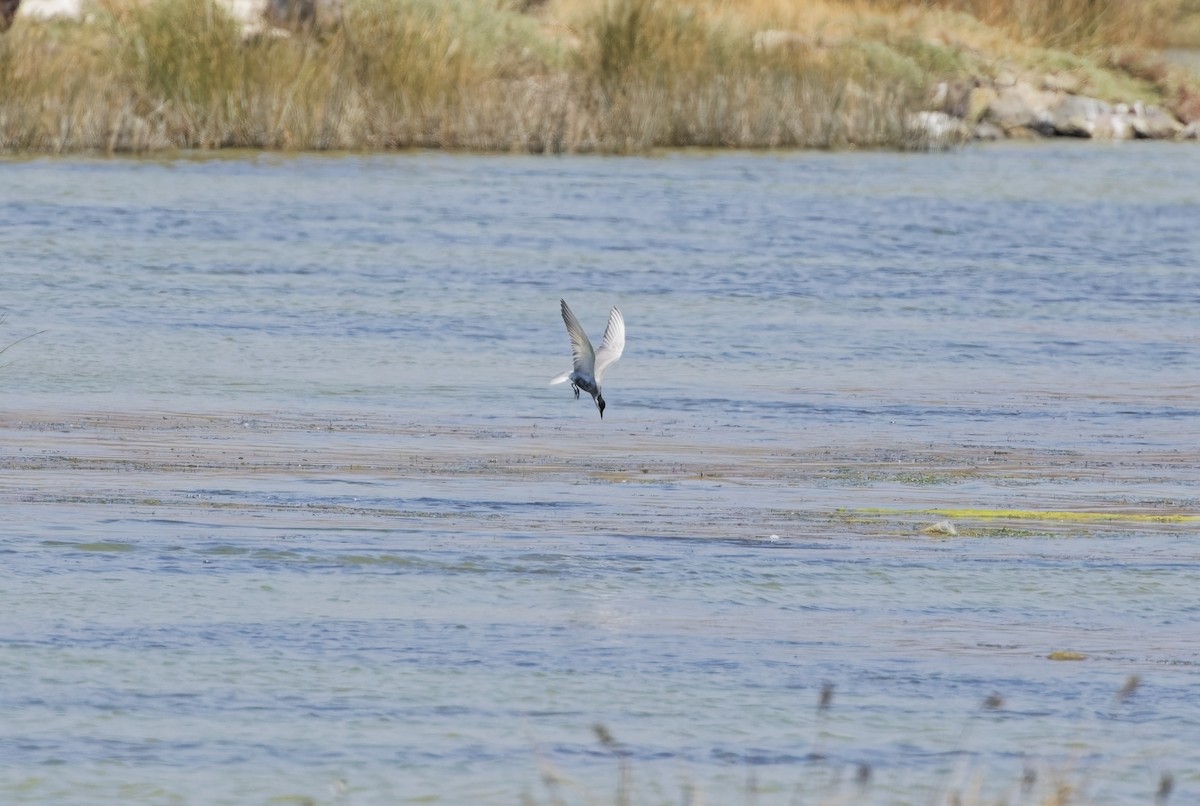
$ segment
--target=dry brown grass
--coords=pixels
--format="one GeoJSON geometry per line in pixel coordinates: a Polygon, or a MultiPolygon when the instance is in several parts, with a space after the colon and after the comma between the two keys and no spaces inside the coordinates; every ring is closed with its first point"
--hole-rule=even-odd
{"type": "Polygon", "coordinates": [[[1162,45],[1167,40],[1171,29],[1180,12],[1182,0],[1020,0],[925,0],[921,4],[903,0],[881,0],[881,4],[894,8],[915,5],[928,5],[967,13],[986,24],[1008,32],[1018,39],[1035,42],[1045,47],[1081,51],[1097,48],[1162,45]]]}
{"type": "Polygon", "coordinates": [[[92,25],[27,24],[0,42],[0,149],[137,151],[164,148],[363,149],[421,147],[541,151],[640,151],[661,146],[816,147],[897,145],[903,141],[902,116],[921,94],[924,77],[916,66],[899,72],[867,48],[803,48],[755,49],[749,29],[721,24],[725,16],[665,0],[612,0],[576,20],[579,42],[571,48],[544,36],[535,19],[492,4],[373,0],[351,4],[343,27],[319,37],[243,39],[237,27],[212,2],[157,0],[146,5],[105,5],[92,25]]]}
{"type": "MultiPolygon", "coordinates": [[[[22,20],[0,40],[0,149],[132,151],[236,147],[303,150],[430,147],[475,150],[638,152],[661,147],[901,147],[910,144],[903,123],[934,79],[987,73],[989,53],[1020,60],[1032,51],[966,12],[993,17],[1004,7],[1032,30],[1051,32],[1052,20],[1031,13],[1034,3],[947,0],[928,3],[852,0],[553,0],[526,14],[517,0],[360,0],[348,3],[343,26],[312,36],[246,38],[212,0],[100,0],[87,25],[22,20]]],[[[1110,8],[1069,32],[1078,42],[1111,35],[1117,27],[1149,24],[1118,0],[1064,0],[1065,5],[1110,8]]],[[[1155,9],[1182,0],[1152,0],[1155,9]]],[[[1067,34],[1043,33],[1047,43],[1067,34]]]]}

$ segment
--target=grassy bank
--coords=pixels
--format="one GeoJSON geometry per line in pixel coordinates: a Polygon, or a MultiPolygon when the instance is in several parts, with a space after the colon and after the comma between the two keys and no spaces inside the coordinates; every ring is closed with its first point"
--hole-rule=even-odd
{"type": "Polygon", "coordinates": [[[1185,10],[1184,0],[1066,0],[1061,4],[973,0],[909,3],[894,0],[792,3],[785,0],[448,0],[347,0],[342,26],[310,34],[248,37],[212,0],[106,0],[90,7],[84,23],[20,21],[0,39],[0,149],[48,152],[240,147],[301,150],[429,147],[498,151],[638,152],[658,147],[898,147],[916,145],[903,123],[936,81],[989,77],[1006,70],[1069,71],[1093,94],[1128,100],[1161,100],[1180,80],[1148,72],[1145,60],[1128,56],[1164,40],[1164,24],[1185,10]]]}

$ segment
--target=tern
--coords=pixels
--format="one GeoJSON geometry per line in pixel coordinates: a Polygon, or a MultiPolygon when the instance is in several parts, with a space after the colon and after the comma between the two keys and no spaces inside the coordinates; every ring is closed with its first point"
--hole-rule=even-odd
{"type": "Polygon", "coordinates": [[[605,370],[619,359],[623,352],[625,341],[625,325],[620,309],[613,307],[599,348],[594,350],[588,337],[566,302],[560,298],[562,316],[571,342],[573,358],[573,369],[563,373],[551,380],[552,385],[570,380],[577,400],[581,388],[593,397],[602,419],[606,406],[601,390],[600,382],[605,370]]]}

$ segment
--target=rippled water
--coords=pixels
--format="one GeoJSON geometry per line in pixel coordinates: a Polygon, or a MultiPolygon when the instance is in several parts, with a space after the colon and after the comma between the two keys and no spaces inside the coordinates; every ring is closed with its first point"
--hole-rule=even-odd
{"type": "Polygon", "coordinates": [[[586,803],[933,803],[950,796],[1033,802],[1065,783],[1088,803],[1150,802],[1168,775],[1174,803],[1200,798],[1200,606],[1200,165],[1194,148],[1163,144],[982,147],[952,154],[691,154],[642,159],[488,157],[433,155],[0,161],[0,345],[45,329],[4,352],[0,374],[0,802],[586,803]],[[625,311],[629,346],[605,383],[606,414],[547,381],[570,360],[558,297],[564,296],[596,339],[612,303],[625,311]],[[957,537],[921,531],[948,519],[957,537]]]}

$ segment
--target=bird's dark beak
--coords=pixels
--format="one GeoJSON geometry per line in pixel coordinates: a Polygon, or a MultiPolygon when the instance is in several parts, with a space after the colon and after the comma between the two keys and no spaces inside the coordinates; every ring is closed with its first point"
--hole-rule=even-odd
{"type": "Polygon", "coordinates": [[[599,408],[600,417],[603,418],[604,410],[606,405],[602,397],[597,398],[598,409],[599,408]]]}

